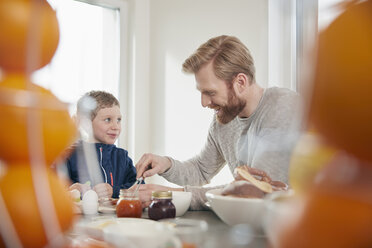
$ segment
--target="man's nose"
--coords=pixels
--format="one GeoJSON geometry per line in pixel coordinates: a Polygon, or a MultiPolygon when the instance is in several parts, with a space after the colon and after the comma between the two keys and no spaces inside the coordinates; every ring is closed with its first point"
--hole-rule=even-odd
{"type": "Polygon", "coordinates": [[[201,103],[203,107],[206,107],[210,105],[211,103],[210,97],[203,94],[201,96],[201,103]]]}

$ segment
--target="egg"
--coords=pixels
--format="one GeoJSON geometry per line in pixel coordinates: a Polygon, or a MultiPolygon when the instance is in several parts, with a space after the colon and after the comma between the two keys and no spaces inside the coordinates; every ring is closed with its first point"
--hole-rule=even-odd
{"type": "Polygon", "coordinates": [[[79,190],[75,189],[74,189],[70,191],[70,197],[71,197],[73,201],[78,202],[80,202],[80,199],[81,195],[79,190]]]}
{"type": "Polygon", "coordinates": [[[82,200],[85,201],[94,201],[98,203],[98,197],[97,193],[93,190],[87,190],[83,195],[83,196],[82,200]]]}
{"type": "Polygon", "coordinates": [[[82,205],[83,213],[89,215],[93,214],[97,214],[98,208],[98,197],[97,193],[93,190],[87,190],[83,196],[82,201],[82,205]]]}

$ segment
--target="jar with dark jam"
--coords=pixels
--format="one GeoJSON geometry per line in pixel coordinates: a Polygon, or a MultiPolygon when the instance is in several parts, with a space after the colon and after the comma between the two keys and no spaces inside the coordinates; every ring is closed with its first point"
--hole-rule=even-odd
{"type": "Polygon", "coordinates": [[[150,219],[155,220],[163,219],[168,218],[175,218],[176,210],[174,205],[172,202],[172,192],[170,191],[155,191],[153,192],[152,193],[152,201],[148,208],[148,215],[150,219]]]}
{"type": "Polygon", "coordinates": [[[142,214],[142,208],[141,203],[138,196],[138,192],[135,194],[132,192],[124,190],[120,190],[119,201],[117,202],[116,209],[116,213],[117,217],[124,217],[141,218],[142,214]]]}

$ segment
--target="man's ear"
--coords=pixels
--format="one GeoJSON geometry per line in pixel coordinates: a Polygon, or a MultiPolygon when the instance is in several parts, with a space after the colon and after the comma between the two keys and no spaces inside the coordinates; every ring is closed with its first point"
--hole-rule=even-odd
{"type": "Polygon", "coordinates": [[[250,84],[249,85],[249,80],[247,76],[243,73],[239,73],[235,78],[234,83],[233,81],[233,86],[237,94],[242,94],[250,84]]]}

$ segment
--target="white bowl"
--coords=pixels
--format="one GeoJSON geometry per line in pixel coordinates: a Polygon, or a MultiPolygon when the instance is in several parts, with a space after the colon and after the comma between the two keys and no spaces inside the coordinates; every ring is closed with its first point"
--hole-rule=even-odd
{"type": "Polygon", "coordinates": [[[280,231],[283,227],[283,223],[290,223],[294,219],[301,213],[302,205],[304,201],[300,197],[296,196],[292,190],[287,191],[274,192],[266,197],[265,202],[265,208],[266,212],[263,222],[263,228],[266,234],[268,239],[272,243],[274,248],[279,245],[274,245],[277,240],[278,240],[277,236],[280,231]]]}
{"type": "Polygon", "coordinates": [[[73,231],[79,234],[85,234],[89,236],[99,240],[103,240],[104,236],[103,230],[110,225],[118,225],[118,223],[129,223],[136,222],[134,223],[150,222],[154,222],[153,220],[138,218],[117,218],[113,216],[106,215],[104,216],[99,216],[91,218],[82,219],[76,224],[73,231]]]}
{"type": "Polygon", "coordinates": [[[259,198],[242,198],[230,196],[225,196],[221,195],[222,189],[214,189],[206,192],[206,196],[212,209],[219,217],[222,221],[229,225],[246,224],[250,224],[253,228],[258,229],[262,229],[262,224],[264,212],[264,200],[259,198]]]}
{"type": "Polygon", "coordinates": [[[142,219],[138,219],[138,221],[133,220],[129,221],[119,221],[114,224],[109,225],[103,229],[104,239],[105,241],[109,242],[117,247],[126,247],[130,248],[145,247],[166,247],[171,244],[171,247],[181,248],[182,244],[175,234],[174,227],[168,224],[149,220],[145,221],[142,219]]]}
{"type": "Polygon", "coordinates": [[[173,191],[172,194],[172,201],[175,206],[176,210],[176,217],[178,217],[184,215],[186,211],[187,211],[189,207],[191,202],[192,194],[191,192],[177,191],[173,191]]]}

